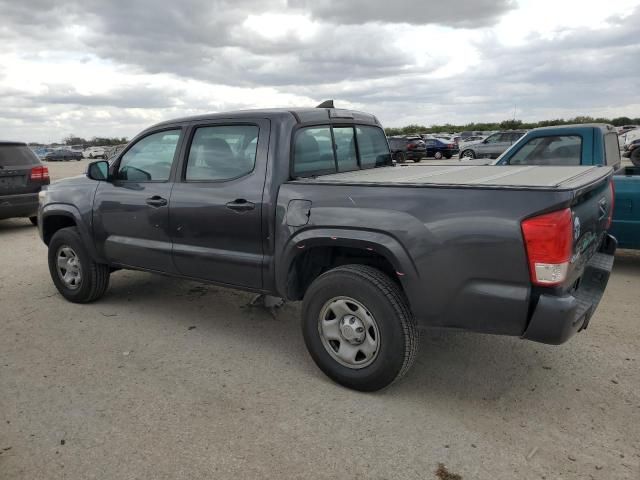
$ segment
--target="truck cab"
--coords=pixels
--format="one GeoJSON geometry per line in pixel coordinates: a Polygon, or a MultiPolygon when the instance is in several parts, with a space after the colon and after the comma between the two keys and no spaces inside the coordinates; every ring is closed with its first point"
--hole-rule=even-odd
{"type": "Polygon", "coordinates": [[[609,231],[617,239],[620,248],[640,249],[640,167],[622,164],[617,132],[613,126],[602,124],[585,124],[548,127],[531,130],[497,160],[496,165],[510,165],[525,166],[529,165],[566,166],[611,166],[617,171],[614,177],[615,197],[613,222],[609,231]]]}

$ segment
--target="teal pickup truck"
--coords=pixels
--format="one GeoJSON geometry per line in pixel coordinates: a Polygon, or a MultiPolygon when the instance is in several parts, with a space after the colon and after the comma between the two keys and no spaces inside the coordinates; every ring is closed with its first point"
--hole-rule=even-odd
{"type": "Polygon", "coordinates": [[[622,166],[617,133],[613,126],[602,124],[581,124],[539,128],[529,131],[508,150],[501,155],[495,163],[497,165],[549,165],[553,166],[600,165],[613,166],[616,170],[614,177],[615,197],[613,221],[609,231],[618,241],[619,248],[640,249],[640,166],[622,166]]]}

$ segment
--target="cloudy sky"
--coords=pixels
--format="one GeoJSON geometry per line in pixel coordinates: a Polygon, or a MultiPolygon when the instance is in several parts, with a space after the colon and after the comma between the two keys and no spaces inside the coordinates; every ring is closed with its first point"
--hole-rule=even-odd
{"type": "Polygon", "coordinates": [[[132,136],[144,127],[164,119],[200,113],[269,106],[312,106],[331,97],[341,106],[356,108],[376,114],[386,126],[500,120],[514,116],[525,121],[580,115],[640,117],[640,0],[593,1],[589,0],[317,0],[20,0],[0,0],[0,138],[32,141],[58,141],[70,133],[82,136],[132,136]]]}

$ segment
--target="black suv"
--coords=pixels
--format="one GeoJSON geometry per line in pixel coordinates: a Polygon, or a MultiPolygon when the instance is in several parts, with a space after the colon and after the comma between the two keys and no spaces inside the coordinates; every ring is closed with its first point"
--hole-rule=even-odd
{"type": "Polygon", "coordinates": [[[402,137],[392,137],[388,138],[389,146],[394,160],[399,163],[403,163],[407,160],[412,160],[416,162],[427,156],[426,147],[424,142],[421,137],[415,136],[404,136],[402,137]]]}
{"type": "Polygon", "coordinates": [[[37,225],[38,195],[43,186],[50,183],[48,168],[42,164],[38,158],[25,143],[15,142],[0,142],[0,219],[19,217],[28,217],[34,225],[37,225]]]}

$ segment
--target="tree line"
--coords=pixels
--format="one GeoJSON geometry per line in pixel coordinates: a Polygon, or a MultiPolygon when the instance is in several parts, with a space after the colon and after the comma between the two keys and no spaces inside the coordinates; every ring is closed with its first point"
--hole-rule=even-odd
{"type": "Polygon", "coordinates": [[[640,125],[640,118],[619,117],[611,119],[602,117],[596,118],[588,116],[580,116],[570,119],[559,119],[547,120],[536,122],[524,122],[520,120],[506,120],[501,122],[491,123],[470,123],[463,125],[456,125],[450,124],[426,126],[414,124],[396,128],[385,128],[386,135],[403,135],[421,133],[437,133],[450,132],[473,131],[509,130],[516,129],[529,129],[541,127],[573,124],[596,123],[604,123],[616,126],[631,125],[640,125]]]}
{"type": "MultiPolygon", "coordinates": [[[[93,146],[114,146],[128,143],[128,137],[94,137],[89,140],[72,134],[65,137],[62,141],[62,143],[53,143],[52,146],[60,146],[64,145],[68,146],[75,145],[81,145],[85,148],[93,146]]],[[[44,144],[32,142],[28,145],[35,146],[44,146],[44,144]]]]}

